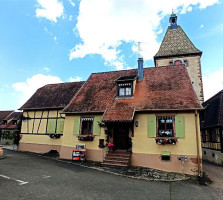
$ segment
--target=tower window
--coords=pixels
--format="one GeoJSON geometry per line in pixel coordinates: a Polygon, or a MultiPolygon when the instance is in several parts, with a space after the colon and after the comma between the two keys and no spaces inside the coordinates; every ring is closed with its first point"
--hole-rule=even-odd
{"type": "Polygon", "coordinates": [[[175,60],[174,63],[174,65],[181,65],[182,63],[182,61],[180,60],[175,60]]]}

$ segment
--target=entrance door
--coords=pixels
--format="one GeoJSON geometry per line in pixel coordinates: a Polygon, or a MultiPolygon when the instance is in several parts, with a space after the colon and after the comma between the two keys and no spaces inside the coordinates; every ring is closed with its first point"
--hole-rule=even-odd
{"type": "Polygon", "coordinates": [[[115,148],[120,149],[128,149],[129,147],[129,128],[128,126],[116,125],[118,126],[114,128],[113,136],[114,138],[114,142],[115,148]]]}

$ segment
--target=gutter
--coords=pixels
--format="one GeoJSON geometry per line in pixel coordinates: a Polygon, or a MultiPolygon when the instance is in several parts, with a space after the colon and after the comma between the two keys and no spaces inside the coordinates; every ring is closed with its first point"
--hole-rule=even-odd
{"type": "Polygon", "coordinates": [[[195,122],[196,136],[197,150],[197,154],[198,170],[198,176],[201,177],[202,175],[202,169],[200,155],[201,155],[200,150],[200,146],[201,142],[199,140],[199,133],[198,126],[199,128],[198,120],[198,116],[197,118],[198,113],[196,109],[195,111],[195,122]]]}

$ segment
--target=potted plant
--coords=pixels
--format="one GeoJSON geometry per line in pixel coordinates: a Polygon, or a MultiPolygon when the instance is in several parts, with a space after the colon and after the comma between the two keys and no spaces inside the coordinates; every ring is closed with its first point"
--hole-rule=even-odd
{"type": "Polygon", "coordinates": [[[109,142],[108,146],[109,150],[110,151],[114,151],[114,148],[115,146],[113,142],[109,142]]]}

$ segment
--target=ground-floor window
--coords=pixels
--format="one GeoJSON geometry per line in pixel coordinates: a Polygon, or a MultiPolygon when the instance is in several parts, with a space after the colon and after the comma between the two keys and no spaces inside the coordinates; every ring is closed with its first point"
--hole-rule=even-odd
{"type": "Polygon", "coordinates": [[[174,117],[172,116],[158,116],[157,119],[157,136],[160,137],[174,137],[174,117]]]}
{"type": "Polygon", "coordinates": [[[81,135],[92,135],[93,133],[93,118],[82,118],[81,121],[81,135]]]}

